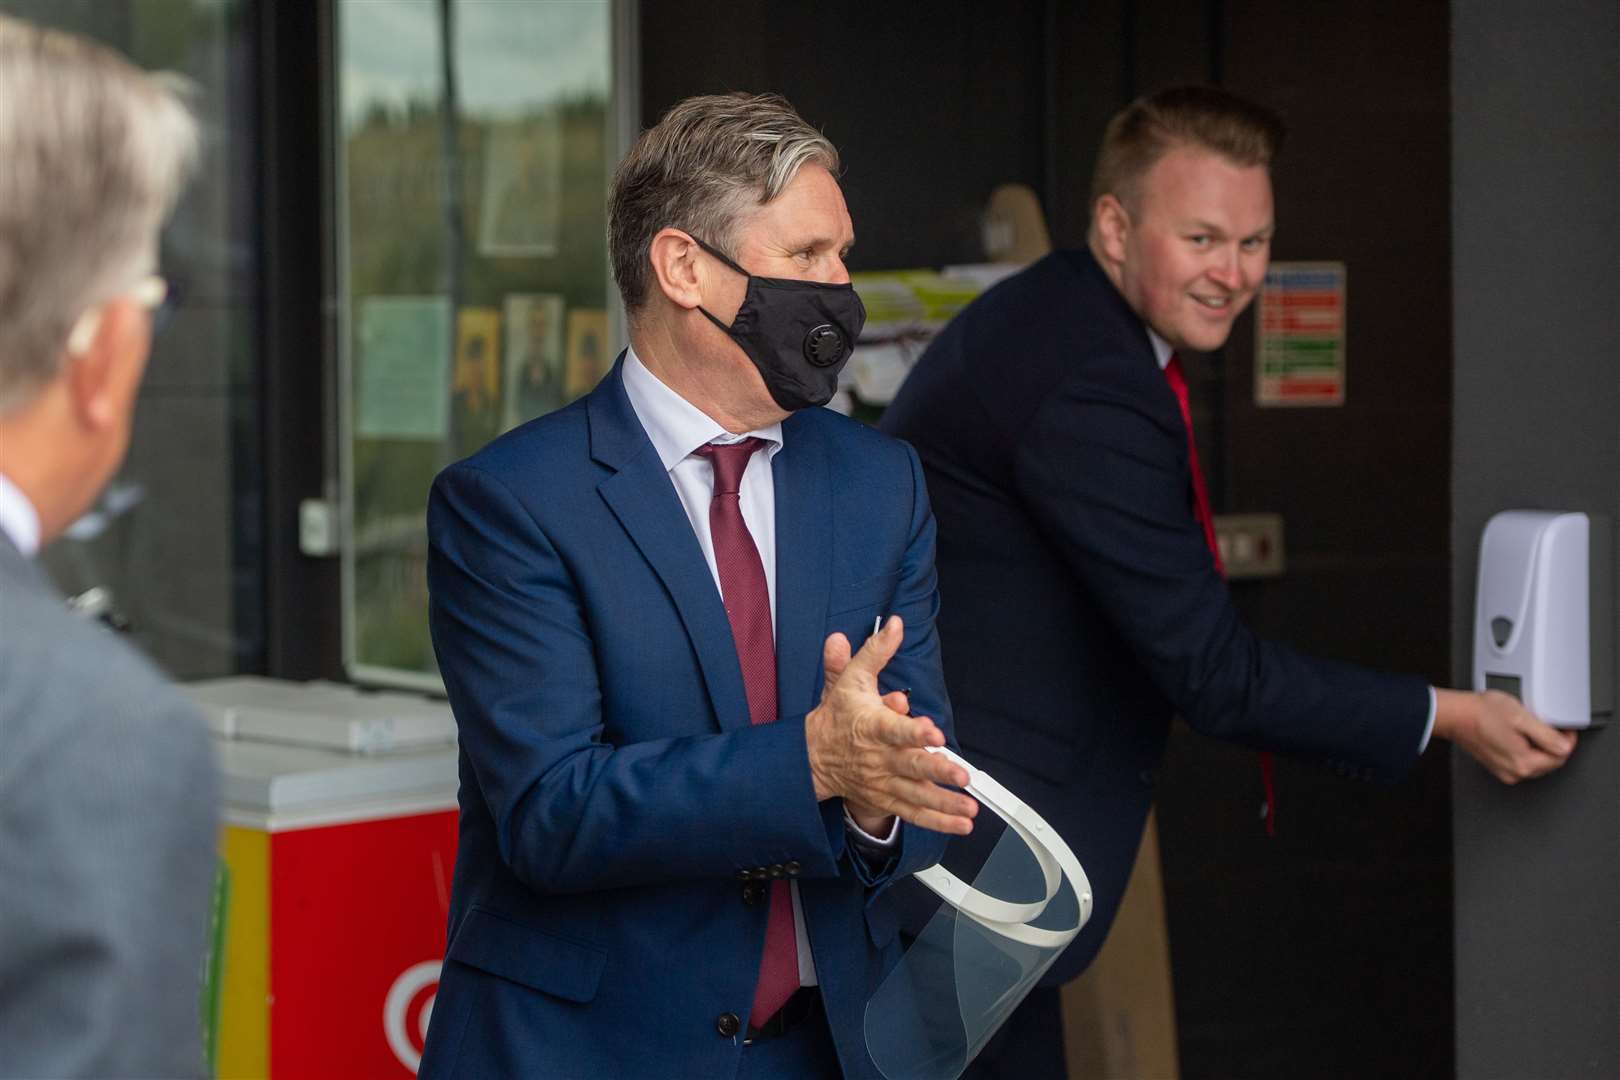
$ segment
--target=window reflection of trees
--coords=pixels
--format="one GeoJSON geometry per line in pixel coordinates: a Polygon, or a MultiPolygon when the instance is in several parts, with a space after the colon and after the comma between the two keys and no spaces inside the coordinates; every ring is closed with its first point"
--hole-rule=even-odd
{"type": "MultiPolygon", "coordinates": [[[[607,280],[605,193],[610,162],[610,95],[600,90],[549,91],[536,86],[531,99],[478,110],[445,105],[461,98],[462,74],[481,62],[467,43],[488,38],[460,26],[464,3],[409,7],[417,19],[448,12],[457,48],[453,57],[440,56],[438,28],[434,28],[434,50],[410,57],[411,89],[401,92],[399,52],[388,57],[393,81],[360,66],[367,48],[351,49],[340,28],[343,208],[350,336],[349,386],[357,397],[366,384],[360,312],[371,297],[450,297],[452,308],[442,341],[418,343],[429,354],[410,368],[444,380],[445,395],[422,399],[445,401],[444,417],[430,425],[436,437],[422,438],[423,424],[404,424],[413,437],[364,436],[352,425],[350,446],[352,659],[358,666],[431,674],[434,668],[425,622],[425,497],[433,475],[445,463],[470,453],[503,430],[563,404],[588,388],[566,378],[581,362],[566,356],[568,327],[580,320],[606,334],[607,280]],[[343,97],[346,87],[387,87],[375,97],[343,97]]],[[[611,83],[606,31],[600,35],[600,86],[611,83]]],[[[597,14],[605,28],[611,11],[605,1],[597,14]]]]}

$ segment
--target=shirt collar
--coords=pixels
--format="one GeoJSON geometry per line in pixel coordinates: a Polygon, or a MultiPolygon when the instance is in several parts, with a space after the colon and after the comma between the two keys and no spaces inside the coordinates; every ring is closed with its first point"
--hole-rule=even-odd
{"type": "Polygon", "coordinates": [[[783,434],[781,422],[740,435],[733,435],[657,378],[639,359],[632,347],[627,349],[623,367],[623,383],[632,408],[648,435],[666,471],[670,470],[700,447],[711,442],[735,442],[748,437],[760,438],[770,443],[766,454],[774,454],[782,446],[783,434]]]}
{"type": "Polygon", "coordinates": [[[0,474],[0,533],[4,533],[25,557],[31,558],[39,551],[41,526],[36,509],[23,492],[1,472],[0,474]]]}
{"type": "Polygon", "coordinates": [[[1161,370],[1165,370],[1174,352],[1173,347],[1150,327],[1146,327],[1158,366],[1161,370]]]}

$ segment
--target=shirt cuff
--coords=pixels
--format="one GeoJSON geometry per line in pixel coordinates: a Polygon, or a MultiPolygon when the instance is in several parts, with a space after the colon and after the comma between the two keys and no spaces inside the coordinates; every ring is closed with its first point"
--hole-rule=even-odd
{"type": "Polygon", "coordinates": [[[886,837],[875,837],[861,828],[856,822],[846,807],[844,811],[844,821],[854,843],[865,852],[882,855],[891,851],[898,845],[900,821],[896,815],[892,820],[891,827],[886,837]]]}
{"type": "MultiPolygon", "coordinates": [[[[1428,689],[1429,695],[1429,706],[1427,720],[1418,750],[1419,757],[1425,752],[1432,736],[1437,710],[1437,692],[1431,685],[1428,689]]],[[[848,816],[846,810],[846,821],[848,816]]]]}

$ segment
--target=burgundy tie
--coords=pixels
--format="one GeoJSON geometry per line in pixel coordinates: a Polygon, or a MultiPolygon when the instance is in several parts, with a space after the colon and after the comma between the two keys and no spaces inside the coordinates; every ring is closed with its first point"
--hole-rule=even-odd
{"type": "MultiPolygon", "coordinates": [[[[770,723],[778,719],[773,624],[763,563],[741,514],[740,483],[752,454],[769,443],[753,437],[732,444],[708,444],[696,451],[710,461],[715,476],[709,519],[720,589],[737,651],[752,724],[770,723]]],[[[786,881],[772,881],[765,943],[749,1023],[757,1027],[773,1016],[800,986],[791,896],[786,881]]]]}
{"type": "MultiPolygon", "coordinates": [[[[1224,574],[1224,568],[1217,544],[1207,490],[1197,454],[1191,419],[1188,390],[1183,371],[1178,356],[1172,354],[1164,370],[1166,378],[1178,401],[1187,436],[1189,461],[1194,499],[1194,513],[1204,532],[1206,541],[1218,572],[1224,574]]],[[[1260,757],[1262,780],[1265,802],[1265,825],[1268,836],[1275,836],[1276,804],[1274,782],[1274,768],[1272,755],[1262,750],[1260,757]]]]}

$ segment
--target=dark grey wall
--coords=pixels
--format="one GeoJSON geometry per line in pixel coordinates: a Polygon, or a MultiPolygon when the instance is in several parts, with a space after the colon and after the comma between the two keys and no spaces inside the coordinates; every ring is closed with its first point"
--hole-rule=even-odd
{"type": "Polygon", "coordinates": [[[845,171],[841,180],[858,239],[850,263],[853,270],[923,267],[983,260],[979,218],[992,188],[1010,180],[1038,186],[1045,171],[1042,47],[1043,4],[1024,2],[989,8],[972,0],[939,0],[926,6],[873,4],[862,0],[829,0],[814,4],[771,3],[766,0],[695,0],[682,4],[644,2],[640,8],[642,120],[649,127],[675,102],[691,94],[736,90],[780,92],[839,147],[845,171]]]}
{"type": "MultiPolygon", "coordinates": [[[[1455,336],[1453,525],[1454,665],[1457,679],[1468,678],[1478,538],[1491,513],[1513,507],[1583,510],[1620,517],[1620,7],[1611,0],[1562,0],[1530,6],[1454,0],[1453,261],[1455,336]]],[[[1502,788],[1464,758],[1455,760],[1453,783],[1457,1077],[1620,1076],[1620,728],[1586,733],[1568,767],[1548,779],[1515,788],[1502,788]]]]}
{"type": "MultiPolygon", "coordinates": [[[[1347,400],[1342,409],[1259,409],[1254,402],[1254,319],[1242,318],[1217,363],[1187,363],[1189,379],[1212,410],[1194,424],[1207,440],[1216,512],[1278,511],[1286,520],[1287,573],[1279,579],[1233,582],[1232,597],[1255,632],[1311,653],[1446,683],[1450,673],[1450,526],[1449,27],[1446,5],[1383,0],[1333,5],[1266,0],[1227,0],[1211,30],[1225,87],[1279,109],[1290,129],[1276,166],[1276,260],[1342,260],[1348,269],[1347,400]]],[[[1424,753],[1402,783],[1387,788],[1346,779],[1308,760],[1277,760],[1278,836],[1266,838],[1257,816],[1262,790],[1255,754],[1177,726],[1157,793],[1184,1080],[1274,1077],[1447,1077],[1453,1069],[1449,766],[1444,751],[1424,753]]],[[[1134,51],[1143,72],[1163,70],[1165,14],[1139,33],[1134,51]]]]}

